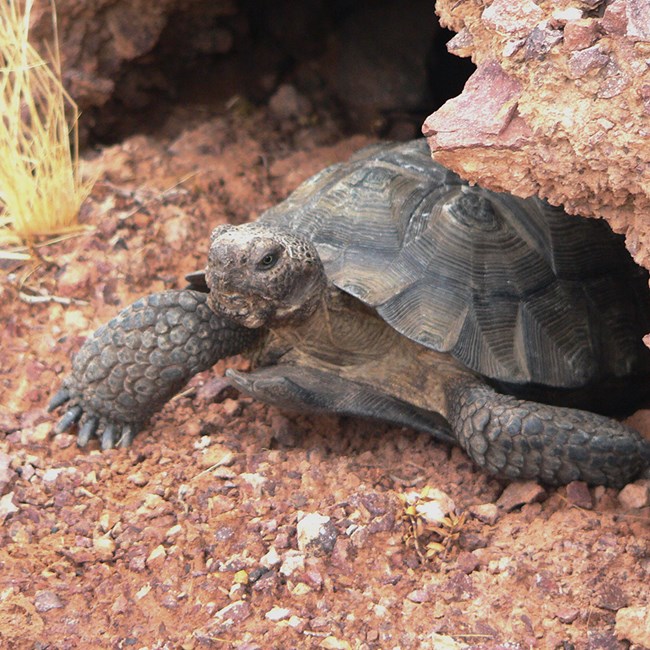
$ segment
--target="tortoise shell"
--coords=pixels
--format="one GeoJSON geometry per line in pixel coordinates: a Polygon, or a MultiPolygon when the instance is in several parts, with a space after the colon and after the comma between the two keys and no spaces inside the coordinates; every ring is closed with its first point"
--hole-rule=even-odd
{"type": "Polygon", "coordinates": [[[376,145],[360,151],[349,162],[333,165],[302,184],[288,199],[264,213],[260,220],[305,236],[315,243],[332,284],[374,308],[385,321],[405,336],[436,351],[449,352],[471,369],[493,380],[515,385],[532,384],[561,388],[578,388],[609,377],[623,377],[634,372],[642,353],[641,336],[650,329],[647,275],[632,261],[620,237],[613,234],[605,222],[571,216],[537,198],[522,199],[470,185],[453,172],[432,161],[425,139],[405,143],[376,145]]]}

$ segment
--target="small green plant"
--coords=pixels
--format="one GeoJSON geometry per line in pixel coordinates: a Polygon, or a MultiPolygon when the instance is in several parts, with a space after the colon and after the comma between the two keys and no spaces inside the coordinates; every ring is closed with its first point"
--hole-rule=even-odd
{"type": "Polygon", "coordinates": [[[38,236],[62,234],[78,228],[79,208],[90,192],[93,183],[81,181],[78,163],[77,105],[63,88],[55,9],[52,3],[54,42],[48,49],[46,62],[29,41],[29,23],[33,0],[0,0],[0,245],[33,244],[38,236]]]}

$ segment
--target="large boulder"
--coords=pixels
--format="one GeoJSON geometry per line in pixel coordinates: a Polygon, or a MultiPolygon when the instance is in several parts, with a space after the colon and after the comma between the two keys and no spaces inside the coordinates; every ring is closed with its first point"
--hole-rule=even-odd
{"type": "Polygon", "coordinates": [[[436,7],[442,24],[457,32],[447,47],[460,56],[471,56],[478,67],[460,96],[450,100],[426,120],[423,129],[435,158],[468,179],[498,191],[508,191],[521,196],[540,195],[554,204],[563,204],[570,213],[605,217],[616,231],[626,233],[627,246],[638,262],[650,269],[650,3],[645,0],[475,0],[470,2],[438,0],[436,7]]]}

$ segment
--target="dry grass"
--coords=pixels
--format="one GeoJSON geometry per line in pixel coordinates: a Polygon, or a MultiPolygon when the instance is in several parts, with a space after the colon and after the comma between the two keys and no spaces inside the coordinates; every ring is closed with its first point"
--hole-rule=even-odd
{"type": "Polygon", "coordinates": [[[33,0],[0,0],[0,247],[22,243],[30,245],[40,236],[61,234],[79,228],[77,219],[80,206],[91,190],[92,182],[81,181],[78,165],[77,107],[62,85],[55,9],[52,4],[52,15],[55,39],[49,50],[49,61],[45,61],[29,41],[29,21],[33,0]]]}

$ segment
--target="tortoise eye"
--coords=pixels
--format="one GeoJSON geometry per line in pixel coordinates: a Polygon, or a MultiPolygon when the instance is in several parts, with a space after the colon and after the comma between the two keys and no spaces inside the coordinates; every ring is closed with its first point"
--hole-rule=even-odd
{"type": "Polygon", "coordinates": [[[267,253],[261,258],[257,264],[257,269],[264,271],[268,270],[274,267],[278,260],[280,256],[279,252],[275,251],[267,253]]]}

